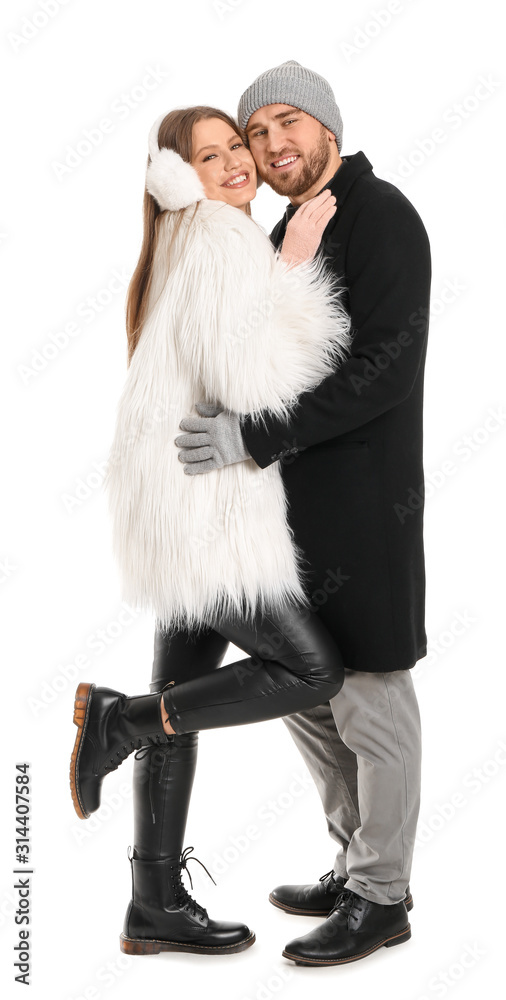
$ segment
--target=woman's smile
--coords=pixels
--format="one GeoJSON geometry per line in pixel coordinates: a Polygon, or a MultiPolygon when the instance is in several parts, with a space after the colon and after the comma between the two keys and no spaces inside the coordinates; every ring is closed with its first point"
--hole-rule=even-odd
{"type": "Polygon", "coordinates": [[[245,171],[245,172],[234,174],[231,178],[224,182],[222,186],[227,187],[241,187],[247,184],[249,180],[249,172],[245,171]]]}

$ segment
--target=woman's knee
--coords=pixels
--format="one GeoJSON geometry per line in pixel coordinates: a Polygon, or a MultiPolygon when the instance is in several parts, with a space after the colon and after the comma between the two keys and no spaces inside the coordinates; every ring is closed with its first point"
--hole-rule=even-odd
{"type": "Polygon", "coordinates": [[[330,684],[330,691],[326,699],[326,700],[330,701],[330,699],[336,696],[341,690],[343,686],[345,677],[344,669],[338,668],[335,673],[333,681],[330,684]]]}
{"type": "Polygon", "coordinates": [[[334,650],[327,647],[325,651],[319,651],[316,659],[312,666],[312,675],[325,696],[324,701],[329,700],[339,693],[344,683],[345,675],[343,660],[337,646],[334,650]]]}
{"type": "Polygon", "coordinates": [[[337,643],[324,624],[316,615],[312,614],[308,617],[301,617],[290,622],[291,632],[287,633],[294,644],[300,651],[300,661],[307,673],[308,678],[325,692],[325,701],[336,695],[342,688],[345,676],[345,670],[343,657],[337,643]]]}

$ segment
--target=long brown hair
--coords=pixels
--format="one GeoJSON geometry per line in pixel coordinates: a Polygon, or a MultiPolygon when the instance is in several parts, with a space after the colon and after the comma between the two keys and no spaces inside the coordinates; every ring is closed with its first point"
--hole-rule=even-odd
{"type": "MultiPolygon", "coordinates": [[[[146,310],[152,275],[152,267],[160,220],[164,213],[152,195],[145,188],[143,206],[143,241],[138,262],[128,286],[126,304],[126,324],[128,347],[128,366],[138,342],[146,316],[146,310]]],[[[186,162],[191,163],[194,124],[203,119],[217,118],[225,122],[247,144],[246,137],[235,120],[224,111],[208,106],[194,106],[189,108],[173,110],[166,115],[159,128],[158,143],[160,148],[164,147],[175,150],[186,162]]],[[[178,210],[173,236],[175,237],[180,227],[185,209],[178,210]]],[[[249,203],[246,208],[247,215],[252,215],[249,203]]]]}

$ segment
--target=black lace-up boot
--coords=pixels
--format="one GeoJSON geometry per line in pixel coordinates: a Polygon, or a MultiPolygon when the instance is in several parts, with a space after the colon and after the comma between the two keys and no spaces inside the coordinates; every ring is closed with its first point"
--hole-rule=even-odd
{"type": "Polygon", "coordinates": [[[123,952],[134,955],[156,954],[162,951],[181,951],[202,954],[230,954],[244,950],[254,943],[256,937],[245,924],[211,920],[206,910],[191,897],[182,883],[181,874],[183,867],[189,872],[186,861],[199,859],[187,857],[194,847],[187,847],[180,856],[156,861],[145,861],[131,857],[132,875],[132,898],[125,918],[123,931],[120,937],[120,947],[123,952]]]}
{"type": "Polygon", "coordinates": [[[73,720],[78,729],[70,764],[70,786],[75,809],[79,817],[84,819],[99,808],[102,780],[108,772],[115,769],[135,750],[145,745],[162,745],[170,739],[163,729],[160,706],[161,693],[131,697],[106,687],[98,687],[89,683],[80,683],[76,691],[73,720]]]}
{"type": "MultiPolygon", "coordinates": [[[[347,879],[336,874],[333,869],[320,877],[317,883],[309,884],[281,885],[276,887],[269,895],[269,902],[291,914],[318,916],[327,916],[335,904],[338,896],[343,890],[347,879]]],[[[411,910],[413,906],[413,901],[409,885],[408,884],[404,901],[407,911],[411,910]]]]}
{"type": "Polygon", "coordinates": [[[197,953],[228,954],[246,948],[254,942],[255,936],[245,924],[209,921],[206,910],[192,899],[181,884],[180,874],[187,860],[199,860],[188,856],[192,848],[182,849],[197,760],[199,733],[193,733],[170,736],[168,743],[159,747],[148,745],[135,752],[133,788],[134,828],[134,846],[132,860],[133,891],[120,940],[120,948],[128,953],[149,954],[182,946],[180,950],[189,951],[191,943],[197,953]],[[151,884],[152,879],[161,881],[159,888],[155,893],[151,884]]]}

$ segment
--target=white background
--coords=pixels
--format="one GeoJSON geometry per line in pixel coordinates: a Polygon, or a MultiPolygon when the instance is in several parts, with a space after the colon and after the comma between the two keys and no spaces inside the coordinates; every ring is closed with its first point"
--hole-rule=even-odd
{"type": "MultiPolygon", "coordinates": [[[[496,997],[503,983],[504,811],[506,724],[504,719],[503,570],[505,369],[503,300],[504,48],[499,1],[413,0],[394,3],[252,0],[164,3],[159,0],[52,0],[46,25],[38,2],[20,1],[2,6],[2,194],[0,256],[4,282],[1,381],[3,459],[0,610],[2,614],[2,869],[0,877],[0,943],[4,997],[24,992],[13,980],[14,818],[15,763],[29,761],[33,782],[33,939],[32,997],[75,998],[199,995],[243,1000],[306,997],[309,992],[358,998],[496,997]],[[423,796],[411,884],[414,897],[411,942],[340,968],[303,969],[280,957],[285,942],[317,925],[314,918],[288,916],[267,903],[268,891],[278,883],[313,881],[332,867],[335,854],[316,792],[282,721],[203,733],[186,841],[215,875],[217,887],[193,864],[195,894],[215,918],[245,920],[257,933],[257,943],[244,953],[224,958],[178,954],[139,958],[122,956],[118,940],[130,894],[131,758],[104,784],[103,809],[86,823],[76,819],[68,787],[74,688],[83,679],[133,693],[146,692],[151,673],[153,621],[142,614],[118,627],[121,602],[101,476],[113,430],[115,407],[126,374],[125,289],[85,313],[87,298],[104,301],[115,271],[127,282],[138,258],[148,130],[160,112],[195,103],[213,104],[235,114],[239,96],[260,72],[293,58],[329,79],[344,119],[343,155],[364,151],[378,176],[394,181],[418,209],[429,233],[433,259],[433,308],[426,368],[425,419],[427,614],[429,653],[414,671],[424,730],[423,796]],[[55,165],[106,117],[113,125],[91,152],[59,179],[55,165]],[[80,331],[35,370],[37,356],[72,322],[80,331]]],[[[286,203],[263,185],[253,205],[254,217],[270,231],[286,203]]],[[[242,654],[230,646],[229,661],[242,654]]]]}

